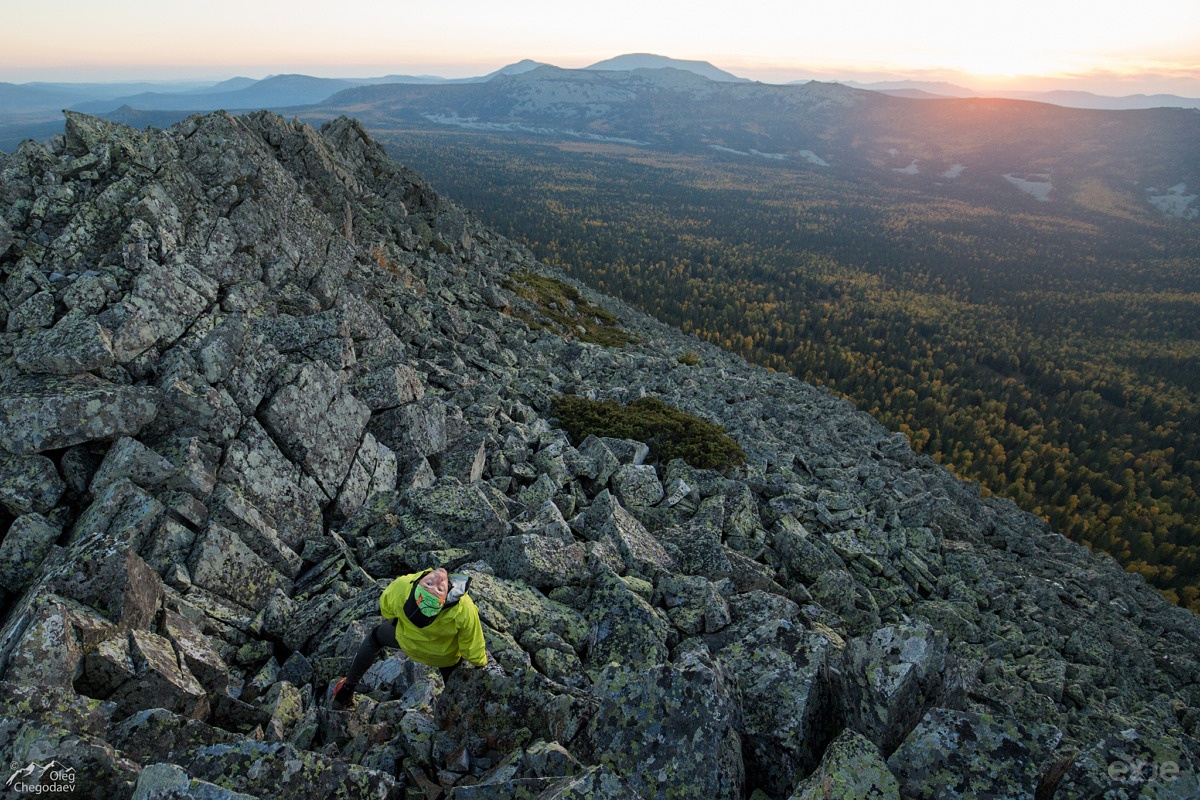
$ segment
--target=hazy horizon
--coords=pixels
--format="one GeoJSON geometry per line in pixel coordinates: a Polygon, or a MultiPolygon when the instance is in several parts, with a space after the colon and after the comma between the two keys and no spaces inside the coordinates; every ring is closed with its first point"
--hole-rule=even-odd
{"type": "Polygon", "coordinates": [[[1200,4],[1190,0],[1160,0],[1149,13],[1138,13],[1127,3],[1096,4],[1090,0],[1012,0],[1002,6],[970,8],[949,0],[866,0],[822,8],[748,0],[734,7],[711,0],[697,0],[682,17],[673,4],[612,0],[600,6],[568,7],[545,0],[515,0],[505,5],[468,0],[453,5],[372,0],[347,0],[336,9],[308,0],[253,3],[213,0],[201,6],[179,6],[148,0],[116,0],[107,4],[64,0],[54,4],[24,4],[9,10],[0,37],[0,82],[217,81],[237,76],[256,78],[285,73],[362,78],[396,74],[458,78],[479,76],[527,58],[574,69],[626,53],[654,53],[680,59],[707,61],[738,76],[774,83],[812,79],[870,82],[893,80],[948,81],[977,91],[1074,89],[1112,96],[1165,93],[1200,98],[1200,4]]]}

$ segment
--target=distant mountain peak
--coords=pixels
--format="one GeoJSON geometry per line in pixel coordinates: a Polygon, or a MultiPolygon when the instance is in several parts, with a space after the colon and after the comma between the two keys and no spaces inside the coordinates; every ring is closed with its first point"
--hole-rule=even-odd
{"type": "Polygon", "coordinates": [[[645,53],[636,53],[623,55],[592,64],[584,69],[602,71],[630,71],[638,69],[657,69],[672,68],[692,72],[714,81],[727,82],[749,82],[748,79],[742,78],[719,68],[706,61],[677,59],[660,55],[645,53]]]}

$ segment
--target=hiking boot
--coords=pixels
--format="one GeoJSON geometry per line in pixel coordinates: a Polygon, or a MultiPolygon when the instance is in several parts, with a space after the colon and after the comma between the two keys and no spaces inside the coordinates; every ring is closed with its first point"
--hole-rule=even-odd
{"type": "Polygon", "coordinates": [[[354,706],[354,689],[346,685],[346,678],[342,677],[334,687],[331,696],[331,709],[338,711],[343,711],[348,710],[354,706]]]}

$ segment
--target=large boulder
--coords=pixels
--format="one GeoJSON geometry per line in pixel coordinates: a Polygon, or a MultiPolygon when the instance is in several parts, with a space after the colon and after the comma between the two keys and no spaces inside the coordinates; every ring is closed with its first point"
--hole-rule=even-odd
{"type": "Polygon", "coordinates": [[[948,638],[924,622],[885,627],[868,636],[854,638],[848,642],[838,669],[841,710],[847,725],[868,738],[886,755],[890,755],[931,707],[954,704],[961,689],[956,668],[948,651],[948,638]]]}
{"type": "Polygon", "coordinates": [[[44,514],[53,510],[67,487],[54,464],[48,457],[41,455],[13,456],[0,454],[0,503],[16,516],[33,512],[44,514]]]}
{"type": "Polygon", "coordinates": [[[207,526],[194,547],[189,563],[192,582],[234,602],[256,611],[264,608],[277,588],[290,593],[293,583],[259,556],[235,534],[219,524],[214,523],[207,526]]]}
{"type": "Polygon", "coordinates": [[[600,493],[586,511],[574,523],[584,536],[609,548],[619,557],[623,566],[621,571],[652,578],[660,572],[669,571],[674,567],[674,561],[656,538],[606,490],[600,493]]]}
{"type": "Polygon", "coordinates": [[[831,743],[815,771],[797,785],[789,800],[901,800],[898,782],[875,745],[854,730],[846,730],[831,743]]]}
{"type": "Polygon", "coordinates": [[[42,373],[56,375],[72,375],[102,369],[116,363],[109,332],[103,328],[95,318],[79,312],[71,312],[58,321],[53,328],[35,333],[17,344],[14,355],[17,365],[27,373],[42,373]]]}
{"type": "Polygon", "coordinates": [[[29,454],[62,448],[88,441],[112,439],[124,435],[134,435],[154,418],[158,410],[158,392],[152,387],[114,384],[88,374],[68,377],[46,376],[19,378],[8,381],[0,392],[0,450],[15,454],[29,454]]]}
{"type": "Polygon", "coordinates": [[[600,706],[585,732],[586,746],[593,760],[621,775],[640,796],[648,798],[691,798],[710,800],[743,798],[744,785],[739,706],[731,683],[723,669],[692,652],[675,663],[639,668],[614,665],[604,670],[593,689],[600,699],[600,706]]]}
{"type": "Polygon", "coordinates": [[[371,415],[370,409],[355,398],[343,384],[339,376],[325,362],[312,362],[303,366],[293,381],[279,390],[268,402],[261,415],[263,424],[287,456],[313,478],[331,500],[336,497],[358,451],[364,430],[371,415]]]}
{"type": "Polygon", "coordinates": [[[743,725],[746,778],[749,786],[762,788],[771,796],[784,796],[795,785],[797,778],[814,769],[827,743],[834,737],[834,699],[827,677],[829,664],[833,657],[833,647],[825,636],[805,630],[792,621],[765,616],[763,623],[718,651],[718,657],[728,674],[734,676],[734,685],[743,710],[743,725]]]}
{"type": "Polygon", "coordinates": [[[931,709],[888,760],[888,767],[898,779],[902,797],[917,800],[956,800],[967,796],[983,800],[1006,800],[1017,797],[1034,797],[1039,783],[1039,763],[1058,742],[1061,737],[1056,730],[1023,723],[1011,718],[939,708],[931,709]]]}

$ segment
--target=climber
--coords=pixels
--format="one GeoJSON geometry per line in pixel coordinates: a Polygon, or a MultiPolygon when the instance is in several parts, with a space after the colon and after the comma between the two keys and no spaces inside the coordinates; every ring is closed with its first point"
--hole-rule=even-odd
{"type": "Polygon", "coordinates": [[[414,661],[439,668],[444,681],[464,658],[476,667],[488,666],[488,656],[477,607],[467,593],[470,577],[459,574],[449,574],[444,567],[395,578],[380,596],[380,610],[385,619],[362,640],[348,672],[333,688],[332,706],[337,711],[351,707],[358,683],[384,646],[401,648],[414,661]]]}

